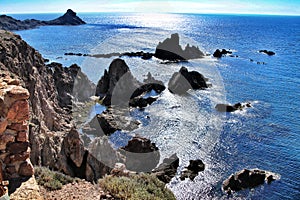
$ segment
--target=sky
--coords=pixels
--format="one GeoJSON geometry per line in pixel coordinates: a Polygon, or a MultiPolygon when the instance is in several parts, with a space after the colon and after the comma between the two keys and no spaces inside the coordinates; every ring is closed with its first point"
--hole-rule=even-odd
{"type": "Polygon", "coordinates": [[[0,0],[0,14],[19,13],[63,13],[69,8],[73,9],[76,12],[129,12],[174,13],[203,13],[246,14],[263,14],[286,15],[300,15],[300,0],[184,0],[175,0],[171,1],[163,0],[0,0]]]}

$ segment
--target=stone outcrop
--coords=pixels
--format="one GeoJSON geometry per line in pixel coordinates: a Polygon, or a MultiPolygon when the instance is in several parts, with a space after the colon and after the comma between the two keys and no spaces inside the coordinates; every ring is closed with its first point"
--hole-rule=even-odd
{"type": "Polygon", "coordinates": [[[243,103],[237,103],[233,105],[227,104],[217,104],[215,108],[217,111],[222,112],[233,112],[239,110],[244,110],[242,109],[251,107],[251,104],[249,103],[241,104],[243,103]]]}
{"type": "Polygon", "coordinates": [[[192,180],[193,182],[194,178],[198,175],[198,172],[203,171],[204,171],[205,167],[205,165],[202,161],[198,159],[199,160],[190,160],[189,166],[185,168],[182,172],[181,176],[180,177],[181,180],[185,180],[183,179],[188,178],[192,180]]]}
{"type": "Polygon", "coordinates": [[[174,154],[168,158],[165,158],[161,164],[151,172],[158,178],[158,179],[167,184],[168,183],[170,182],[172,178],[176,175],[177,171],[177,169],[179,166],[179,159],[176,154],[176,153],[174,154]]]}
{"type": "Polygon", "coordinates": [[[255,169],[247,170],[249,169],[244,169],[232,175],[230,177],[223,182],[223,190],[227,193],[231,195],[232,191],[237,191],[245,189],[253,188],[263,184],[266,182],[269,183],[280,178],[277,174],[263,170],[255,169]]]}
{"type": "Polygon", "coordinates": [[[1,167],[0,169],[1,173],[0,177],[1,181],[6,180],[11,180],[15,178],[22,177],[29,177],[34,174],[34,170],[29,158],[30,156],[30,152],[28,132],[29,110],[29,94],[28,90],[20,86],[19,85],[19,81],[15,79],[11,79],[7,74],[1,74],[0,85],[0,159],[1,167]],[[2,173],[2,169],[4,170],[2,173]]]}
{"type": "Polygon", "coordinates": [[[5,30],[11,30],[9,31],[16,30],[24,30],[36,28],[40,26],[53,25],[81,25],[86,23],[78,17],[75,12],[70,9],[68,9],[66,13],[62,16],[56,19],[48,21],[43,21],[32,19],[28,19],[23,21],[15,19],[9,16],[5,15],[1,15],[0,18],[0,29],[5,30]]]}
{"type": "Polygon", "coordinates": [[[259,50],[260,53],[264,53],[270,56],[276,55],[275,54],[275,52],[266,50],[259,50]]]}
{"type": "Polygon", "coordinates": [[[220,58],[228,54],[232,54],[232,52],[228,50],[224,49],[220,50],[221,49],[217,49],[213,54],[213,57],[220,58]]]}
{"type": "Polygon", "coordinates": [[[59,63],[51,63],[46,66],[51,69],[54,80],[55,85],[58,93],[58,102],[60,107],[67,108],[70,110],[72,109],[72,102],[77,101],[84,102],[89,101],[91,96],[93,96],[96,88],[95,84],[91,82],[85,74],[81,72],[81,68],[78,65],[74,64],[69,67],[64,67],[59,63]]]}
{"type": "Polygon", "coordinates": [[[168,38],[158,44],[156,48],[154,56],[157,58],[164,60],[175,61],[186,60],[200,58],[204,57],[205,55],[204,53],[200,51],[198,47],[193,46],[191,47],[188,43],[184,50],[182,48],[179,43],[179,37],[178,33],[176,33],[171,35],[171,38],[168,38]]]}
{"type": "Polygon", "coordinates": [[[194,71],[189,72],[186,67],[182,67],[179,72],[175,72],[172,76],[168,84],[168,88],[172,93],[177,94],[182,94],[186,93],[189,89],[203,89],[208,88],[208,84],[206,83],[206,79],[203,75],[198,72],[194,71]]]}
{"type": "Polygon", "coordinates": [[[103,99],[103,104],[107,106],[111,105],[122,106],[128,107],[130,100],[154,89],[157,93],[161,93],[165,88],[162,82],[154,79],[151,74],[143,83],[140,82],[134,78],[130,71],[129,67],[127,65],[124,60],[120,59],[116,59],[112,61],[109,67],[109,71],[105,70],[104,74],[98,82],[96,89],[96,95],[103,99]]]}
{"type": "Polygon", "coordinates": [[[126,146],[121,148],[120,151],[125,157],[126,159],[125,164],[128,170],[139,172],[150,172],[156,167],[158,163],[160,158],[160,154],[158,148],[148,139],[137,136],[135,136],[130,140],[126,146]]]}

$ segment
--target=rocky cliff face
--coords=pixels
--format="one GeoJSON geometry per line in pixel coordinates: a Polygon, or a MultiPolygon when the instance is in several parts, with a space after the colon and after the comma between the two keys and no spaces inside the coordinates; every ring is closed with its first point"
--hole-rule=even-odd
{"type": "MultiPolygon", "coordinates": [[[[80,136],[72,123],[72,119],[69,110],[70,104],[64,105],[64,95],[61,97],[58,95],[68,93],[74,85],[85,82],[85,79],[78,68],[73,66],[69,69],[65,69],[59,66],[46,66],[42,57],[36,50],[31,47],[17,35],[6,31],[0,31],[0,71],[5,72],[8,76],[19,80],[21,85],[27,89],[30,95],[26,96],[28,99],[30,114],[29,125],[29,142],[24,140],[24,134],[19,136],[23,141],[18,142],[16,145],[10,146],[9,150],[16,154],[25,153],[29,145],[32,150],[30,156],[31,162],[35,165],[39,165],[48,166],[49,168],[61,171],[67,174],[75,176],[80,171],[80,177],[90,180],[95,180],[101,176],[106,172],[104,164],[102,164],[84,149],[83,144],[79,138],[80,136]],[[77,78],[76,71],[78,72],[80,78],[77,78]]],[[[27,107],[18,103],[15,109],[22,107],[27,107]]],[[[23,164],[25,169],[29,168],[27,164],[23,164]]],[[[84,85],[90,89],[93,85],[84,85]]],[[[8,138],[8,142],[16,138],[8,138]]],[[[20,169],[16,167],[16,174],[20,169]]],[[[14,174],[13,168],[9,169],[14,174]]],[[[30,155],[26,153],[25,157],[30,155]]],[[[3,104],[0,108],[3,109],[3,104]]]]}
{"type": "Polygon", "coordinates": [[[29,108],[29,104],[28,100],[29,96],[29,91],[19,85],[19,81],[15,79],[11,79],[7,74],[1,74],[0,85],[0,151],[1,175],[0,179],[9,180],[20,177],[27,177],[33,175],[33,167],[29,159],[30,155],[30,151],[28,133],[29,108]]]}

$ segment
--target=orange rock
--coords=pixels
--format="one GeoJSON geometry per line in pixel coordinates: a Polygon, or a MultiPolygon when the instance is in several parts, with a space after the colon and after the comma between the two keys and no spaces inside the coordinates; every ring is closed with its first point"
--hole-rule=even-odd
{"type": "Polygon", "coordinates": [[[19,175],[22,176],[28,177],[33,175],[34,173],[34,169],[29,159],[28,159],[20,165],[19,171],[19,175]]]}
{"type": "Polygon", "coordinates": [[[10,90],[7,93],[9,97],[19,100],[24,99],[28,99],[30,94],[29,94],[28,90],[20,86],[16,86],[14,87],[10,90]]]}
{"type": "Polygon", "coordinates": [[[28,124],[26,123],[14,123],[10,125],[6,128],[8,128],[16,131],[27,131],[28,129],[28,124]]]}
{"type": "Polygon", "coordinates": [[[8,121],[4,119],[5,120],[0,120],[0,135],[5,131],[8,124],[8,121]]]}
{"type": "Polygon", "coordinates": [[[13,122],[21,122],[29,120],[29,104],[27,100],[23,100],[19,101],[16,101],[10,108],[7,114],[7,119],[13,122]]]}
{"type": "Polygon", "coordinates": [[[26,131],[20,131],[22,132],[18,132],[16,140],[20,142],[24,142],[28,141],[28,135],[26,131]]]}

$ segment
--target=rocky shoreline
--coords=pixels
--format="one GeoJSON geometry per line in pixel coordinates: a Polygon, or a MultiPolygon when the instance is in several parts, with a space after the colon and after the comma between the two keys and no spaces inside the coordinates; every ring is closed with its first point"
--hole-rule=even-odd
{"type": "MultiPolygon", "coordinates": [[[[131,73],[125,61],[119,58],[112,61],[108,69],[100,79],[97,85],[93,84],[77,65],[65,67],[58,63],[45,64],[45,59],[17,35],[13,33],[0,30],[0,72],[5,75],[4,85],[17,85],[22,92],[15,94],[18,101],[27,102],[27,105],[12,106],[13,101],[1,98],[1,109],[5,108],[2,104],[9,105],[7,109],[8,116],[1,116],[0,127],[0,136],[5,136],[7,141],[4,145],[0,156],[2,168],[0,176],[1,180],[7,180],[11,181],[19,177],[29,177],[33,175],[33,169],[31,164],[39,166],[46,166],[53,170],[60,171],[68,175],[81,178],[93,182],[117,170],[113,167],[118,163],[125,163],[125,170],[151,173],[165,183],[169,183],[172,178],[176,176],[179,163],[179,158],[175,155],[165,159],[158,167],[160,156],[158,147],[148,139],[136,136],[129,140],[127,145],[115,150],[108,141],[107,137],[118,130],[133,130],[138,128],[140,122],[132,120],[127,114],[129,107],[143,108],[155,102],[156,98],[143,98],[145,94],[153,90],[159,94],[166,89],[163,82],[157,80],[149,73],[143,82],[138,81],[131,73]],[[96,116],[82,128],[82,134],[78,131],[72,117],[72,107],[76,106],[75,102],[85,103],[90,101],[90,97],[95,95],[107,107],[106,111],[96,116]],[[21,107],[26,110],[27,115],[23,114],[21,119],[15,114],[16,119],[9,117],[13,111],[17,111],[21,107]],[[88,145],[84,144],[82,136],[93,135],[96,139],[88,145]],[[22,162],[15,166],[13,160],[18,158],[22,162]],[[20,127],[14,134],[12,126],[20,127]],[[15,135],[11,140],[8,136],[15,135]],[[75,87],[77,92],[72,92],[75,87]],[[22,124],[17,126],[17,122],[22,124]]],[[[182,67],[179,72],[175,72],[169,81],[168,88],[174,95],[181,95],[192,89],[208,89],[207,79],[198,72],[182,67]]],[[[179,48],[179,36],[175,34],[158,45],[155,56],[163,60],[184,60],[203,57],[196,47],[179,48]],[[171,43],[175,45],[179,54],[170,53],[164,48],[171,43]]],[[[199,172],[205,170],[205,164],[200,160],[191,160],[189,165],[180,175],[181,180],[188,178],[192,180],[197,176],[199,172]]],[[[215,107],[220,112],[231,112],[252,106],[239,104],[232,105],[220,104],[215,107]]],[[[224,191],[229,193],[227,188],[233,191],[239,191],[231,186],[224,186],[224,191]]],[[[2,97],[8,93],[1,92],[2,97]]]]}

